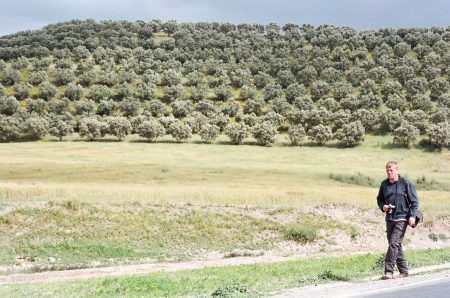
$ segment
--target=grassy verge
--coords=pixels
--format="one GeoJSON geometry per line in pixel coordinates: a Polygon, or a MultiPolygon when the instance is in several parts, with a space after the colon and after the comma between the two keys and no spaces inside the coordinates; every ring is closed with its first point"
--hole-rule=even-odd
{"type": "MultiPolygon", "coordinates": [[[[30,284],[7,285],[0,288],[0,295],[6,297],[135,297],[176,297],[181,296],[212,297],[255,297],[285,289],[310,284],[323,283],[331,281],[356,279],[382,273],[383,267],[383,256],[379,254],[365,254],[352,256],[338,257],[310,258],[292,261],[267,264],[258,264],[220,267],[165,273],[157,273],[135,276],[104,278],[93,279],[88,281],[76,281],[30,284]]],[[[443,249],[432,249],[406,252],[412,267],[450,262],[450,248],[443,249]]]]}
{"type": "Polygon", "coordinates": [[[350,224],[337,221],[328,216],[321,216],[294,209],[227,207],[185,206],[157,206],[138,203],[122,204],[93,204],[76,201],[65,201],[61,202],[50,202],[36,206],[16,208],[0,216],[0,231],[3,240],[0,244],[0,265],[11,265],[26,262],[36,270],[61,269],[89,266],[90,261],[106,265],[148,259],[171,261],[187,260],[191,258],[214,252],[229,253],[235,250],[255,251],[267,249],[284,240],[292,240],[304,243],[318,239],[320,231],[345,230],[349,236],[355,228],[350,224]],[[313,233],[305,236],[298,227],[304,225],[311,227],[313,233]]]}

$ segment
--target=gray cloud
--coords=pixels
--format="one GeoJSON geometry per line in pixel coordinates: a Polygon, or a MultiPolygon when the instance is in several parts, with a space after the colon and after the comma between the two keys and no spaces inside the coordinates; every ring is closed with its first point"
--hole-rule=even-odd
{"type": "Polygon", "coordinates": [[[429,27],[434,25],[444,27],[450,26],[450,2],[445,0],[335,0],[296,1],[282,0],[275,1],[261,0],[240,1],[236,0],[193,0],[189,1],[173,0],[74,0],[70,1],[50,0],[18,0],[14,1],[0,0],[0,7],[5,8],[0,11],[0,35],[8,34],[30,29],[38,29],[48,24],[75,19],[88,19],[103,20],[108,19],[117,20],[121,19],[134,20],[140,19],[145,21],[157,18],[162,20],[175,19],[181,22],[188,21],[213,21],[239,23],[263,23],[276,22],[282,25],[286,23],[309,24],[317,25],[322,24],[333,24],[339,26],[349,26],[359,29],[375,29],[383,27],[429,27]]]}

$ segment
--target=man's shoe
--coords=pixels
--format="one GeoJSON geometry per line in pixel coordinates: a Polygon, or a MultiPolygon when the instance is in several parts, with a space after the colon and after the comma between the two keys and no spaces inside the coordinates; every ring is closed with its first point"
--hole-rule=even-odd
{"type": "Polygon", "coordinates": [[[393,273],[389,272],[386,272],[382,277],[382,278],[380,279],[385,280],[393,279],[393,273]]]}
{"type": "Polygon", "coordinates": [[[401,273],[395,278],[404,278],[409,277],[409,274],[407,273],[401,273]]]}

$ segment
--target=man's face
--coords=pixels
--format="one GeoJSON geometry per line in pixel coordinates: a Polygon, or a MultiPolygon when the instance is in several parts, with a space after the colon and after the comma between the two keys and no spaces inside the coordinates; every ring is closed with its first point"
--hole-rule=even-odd
{"type": "Polygon", "coordinates": [[[388,179],[392,180],[393,179],[395,180],[398,176],[398,169],[395,165],[391,165],[386,167],[386,171],[388,179]]]}

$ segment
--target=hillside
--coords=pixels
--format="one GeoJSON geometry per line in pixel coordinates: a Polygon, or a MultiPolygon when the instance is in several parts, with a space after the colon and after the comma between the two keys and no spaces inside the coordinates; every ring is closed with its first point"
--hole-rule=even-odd
{"type": "Polygon", "coordinates": [[[212,22],[186,23],[153,21],[147,22],[75,20],[46,26],[40,30],[22,32],[0,37],[0,141],[35,140],[49,134],[60,139],[77,131],[84,139],[95,140],[111,134],[120,140],[132,133],[152,141],[169,134],[179,143],[198,133],[205,143],[213,143],[219,134],[226,134],[232,143],[239,144],[251,135],[262,145],[272,145],[278,133],[288,133],[291,143],[296,145],[308,140],[319,145],[335,140],[345,146],[353,146],[363,142],[366,133],[394,134],[394,143],[407,147],[424,137],[422,145],[430,144],[439,149],[448,147],[450,139],[449,48],[450,28],[383,28],[376,31],[357,31],[349,27],[319,26],[288,24],[236,24],[212,22]]]}

